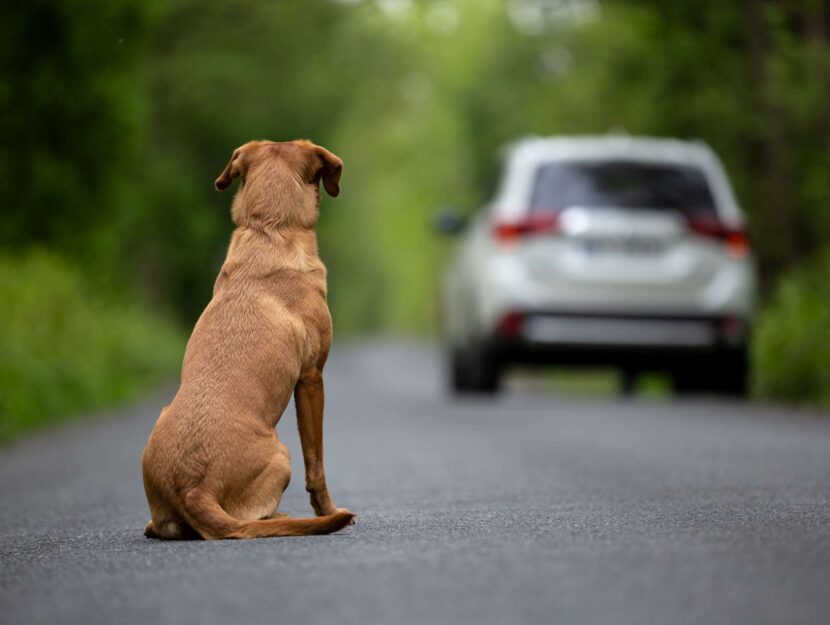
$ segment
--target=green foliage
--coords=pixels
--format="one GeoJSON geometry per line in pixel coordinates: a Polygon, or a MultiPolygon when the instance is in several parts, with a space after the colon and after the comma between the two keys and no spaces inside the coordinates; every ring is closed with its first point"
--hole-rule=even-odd
{"type": "Polygon", "coordinates": [[[427,332],[433,330],[435,281],[449,247],[426,230],[431,211],[449,203],[474,211],[492,191],[498,148],[517,137],[530,134],[601,133],[618,128],[633,133],[705,138],[724,158],[750,220],[765,279],[821,248],[830,236],[830,220],[820,208],[830,202],[827,96],[830,64],[827,41],[805,35],[814,5],[767,1],[755,28],[766,42],[761,59],[753,58],[750,4],[705,0],[697,3],[609,0],[581,17],[516,19],[517,7],[547,4],[528,0],[453,0],[389,3],[373,1],[298,0],[275,3],[250,0],[179,0],[173,3],[126,1],[88,3],[41,0],[14,6],[3,23],[4,81],[0,82],[0,101],[10,112],[2,124],[8,141],[0,152],[3,204],[25,207],[12,212],[0,242],[24,246],[33,241],[55,246],[84,266],[113,268],[95,274],[106,289],[120,289],[125,275],[148,301],[167,303],[190,322],[206,303],[232,227],[228,215],[229,196],[215,193],[211,183],[234,147],[251,138],[312,138],[345,158],[342,197],[324,204],[320,223],[322,252],[331,274],[331,304],[338,332],[366,331],[427,332]],[[780,132],[771,138],[770,115],[779,122],[780,132]],[[755,74],[756,59],[764,64],[763,81],[755,74]],[[769,175],[770,162],[780,163],[778,175],[769,175]]]}
{"type": "Polygon", "coordinates": [[[757,390],[762,396],[788,401],[816,403],[830,408],[830,296],[830,253],[826,253],[812,262],[782,279],[768,305],[758,320],[754,343],[756,384],[757,390]]]}
{"type": "Polygon", "coordinates": [[[14,257],[0,255],[0,325],[3,329],[3,339],[0,343],[0,440],[9,438],[27,429],[64,418],[79,411],[107,406],[130,397],[150,384],[175,373],[180,364],[183,342],[180,332],[166,320],[134,304],[107,300],[89,288],[87,281],[58,256],[44,251],[28,251],[14,257]]]}
{"type": "Polygon", "coordinates": [[[126,234],[143,292],[153,300],[168,302],[188,321],[195,319],[208,300],[232,230],[229,211],[231,193],[220,194],[213,189],[213,182],[237,146],[251,139],[288,139],[308,137],[324,145],[352,93],[347,81],[354,65],[345,61],[357,51],[349,47],[335,64],[336,30],[345,8],[324,0],[277,2],[183,0],[169,5],[150,39],[143,74],[150,101],[146,142],[135,174],[143,181],[142,204],[135,226],[126,234]]]}
{"type": "Polygon", "coordinates": [[[151,3],[134,0],[39,0],[8,5],[0,25],[0,104],[3,141],[0,145],[0,203],[4,208],[3,226],[0,230],[0,246],[26,247],[34,242],[59,247],[95,263],[102,255],[110,259],[119,248],[115,230],[125,222],[135,207],[136,190],[130,172],[139,148],[145,100],[141,84],[136,79],[147,32],[151,21],[151,3]]]}

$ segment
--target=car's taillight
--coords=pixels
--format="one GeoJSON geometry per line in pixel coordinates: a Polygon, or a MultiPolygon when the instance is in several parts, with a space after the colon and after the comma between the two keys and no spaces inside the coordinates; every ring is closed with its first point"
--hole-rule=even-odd
{"type": "Polygon", "coordinates": [[[524,237],[529,235],[557,233],[559,229],[559,218],[557,212],[536,212],[523,219],[511,221],[495,221],[493,225],[493,237],[501,243],[510,244],[515,243],[524,237]]]}
{"type": "Polygon", "coordinates": [[[744,258],[749,252],[750,248],[747,233],[742,229],[735,228],[724,224],[716,218],[705,216],[690,216],[688,219],[689,226],[692,231],[701,236],[718,240],[723,242],[726,252],[731,256],[735,258],[744,258]]]}
{"type": "Polygon", "coordinates": [[[517,312],[509,312],[503,316],[498,326],[498,334],[504,338],[515,338],[520,334],[524,321],[524,314],[517,312]]]}
{"type": "Polygon", "coordinates": [[[745,338],[747,327],[746,322],[742,319],[733,315],[726,315],[720,319],[720,334],[725,341],[732,344],[736,344],[745,338]]]}

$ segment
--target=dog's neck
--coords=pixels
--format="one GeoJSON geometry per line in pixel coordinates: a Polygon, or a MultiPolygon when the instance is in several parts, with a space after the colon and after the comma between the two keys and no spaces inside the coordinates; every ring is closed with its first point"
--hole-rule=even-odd
{"type": "Polygon", "coordinates": [[[319,258],[315,227],[319,210],[319,190],[312,190],[293,174],[287,176],[264,169],[259,169],[248,177],[233,199],[232,217],[237,226],[233,234],[223,270],[224,275],[242,274],[254,277],[264,277],[278,269],[286,269],[321,277],[325,289],[325,268],[319,258]]]}
{"type": "Polygon", "coordinates": [[[325,268],[319,257],[316,233],[313,228],[258,226],[240,226],[234,231],[222,272],[229,275],[241,272],[251,276],[266,276],[277,269],[287,269],[306,274],[317,274],[325,280],[325,268]]]}

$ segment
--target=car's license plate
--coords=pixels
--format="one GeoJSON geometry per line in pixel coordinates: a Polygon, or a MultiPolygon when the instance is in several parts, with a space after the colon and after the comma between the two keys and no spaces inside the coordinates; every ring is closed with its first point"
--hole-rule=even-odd
{"type": "Polygon", "coordinates": [[[615,239],[611,238],[595,239],[586,238],[581,240],[582,249],[589,255],[616,255],[651,256],[659,254],[663,252],[664,246],[662,242],[653,239],[637,238],[625,238],[615,239]]]}

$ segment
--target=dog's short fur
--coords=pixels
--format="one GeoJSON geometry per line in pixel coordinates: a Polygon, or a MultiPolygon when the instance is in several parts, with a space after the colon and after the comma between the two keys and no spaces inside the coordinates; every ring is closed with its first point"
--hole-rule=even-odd
{"type": "Polygon", "coordinates": [[[195,326],[185,353],[180,387],[171,404],[163,409],[142,456],[143,479],[152,519],[145,528],[146,536],[171,539],[200,536],[209,539],[321,534],[339,530],[354,521],[349,510],[335,508],[327,489],[323,464],[323,368],[329,352],[332,330],[326,299],[326,270],[318,256],[315,229],[318,213],[320,180],[330,195],[338,196],[342,162],[334,154],[307,141],[282,142],[252,141],[238,148],[214,185],[224,191],[237,176],[242,180],[231,209],[236,228],[211,300],[195,326]],[[275,428],[293,392],[306,471],[306,486],[316,518],[288,518],[277,510],[290,476],[289,451],[276,435],[275,428]]]}

